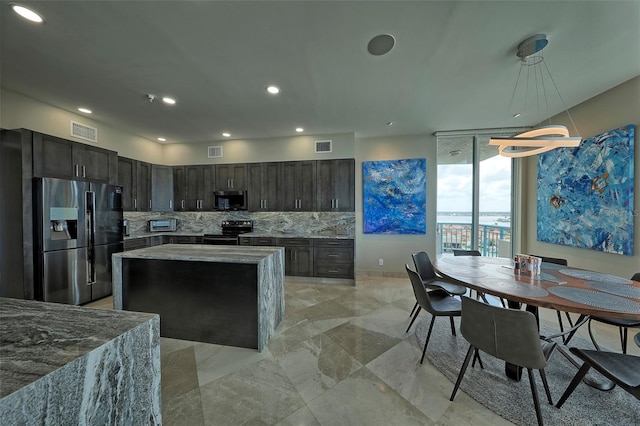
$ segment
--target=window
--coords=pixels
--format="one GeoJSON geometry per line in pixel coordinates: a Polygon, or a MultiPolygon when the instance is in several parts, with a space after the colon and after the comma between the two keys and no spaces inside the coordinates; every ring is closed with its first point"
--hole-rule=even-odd
{"type": "Polygon", "coordinates": [[[512,231],[511,227],[513,216],[512,200],[513,160],[498,155],[498,148],[488,145],[489,135],[438,135],[437,228],[437,254],[452,254],[454,249],[479,250],[483,256],[502,257],[512,257],[512,231]]]}

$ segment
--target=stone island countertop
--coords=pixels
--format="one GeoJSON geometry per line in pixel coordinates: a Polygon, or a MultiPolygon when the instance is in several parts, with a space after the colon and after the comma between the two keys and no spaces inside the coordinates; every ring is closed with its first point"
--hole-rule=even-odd
{"type": "Polygon", "coordinates": [[[152,314],[106,310],[26,300],[0,298],[0,423],[5,424],[161,424],[159,316],[152,314]]]}
{"type": "Polygon", "coordinates": [[[255,246],[224,246],[193,244],[166,244],[113,254],[113,258],[126,258],[149,259],[194,261],[211,262],[219,262],[240,263],[257,264],[266,257],[281,251],[279,248],[255,246]]]}

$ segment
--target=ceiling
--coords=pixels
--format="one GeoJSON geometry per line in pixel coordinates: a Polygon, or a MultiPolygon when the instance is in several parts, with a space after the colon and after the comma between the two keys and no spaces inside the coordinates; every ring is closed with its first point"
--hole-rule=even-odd
{"type": "MultiPolygon", "coordinates": [[[[406,1],[35,1],[17,1],[40,12],[46,23],[35,26],[14,14],[6,0],[0,0],[1,85],[6,88],[69,111],[83,106],[93,110],[92,119],[152,140],[163,135],[169,144],[222,140],[221,132],[231,132],[231,140],[293,136],[297,126],[305,128],[304,134],[354,133],[358,137],[422,134],[437,131],[531,125],[524,116],[516,124],[508,113],[508,105],[520,64],[514,50],[521,41],[537,33],[546,33],[550,43],[544,50],[545,60],[566,104],[569,108],[640,74],[640,1],[406,1]],[[366,51],[370,38],[385,33],[395,36],[396,45],[387,55],[373,56],[366,51]],[[146,94],[174,97],[178,104],[170,106],[156,100],[150,104],[146,94]],[[267,95],[264,87],[272,83],[282,87],[279,96],[267,95]]],[[[561,102],[549,107],[550,116],[565,109],[561,102]]]]}

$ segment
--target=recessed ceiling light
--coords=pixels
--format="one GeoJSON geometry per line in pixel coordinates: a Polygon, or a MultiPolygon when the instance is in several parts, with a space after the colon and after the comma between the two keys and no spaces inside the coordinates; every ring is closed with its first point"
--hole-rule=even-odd
{"type": "Polygon", "coordinates": [[[164,102],[168,104],[172,104],[172,105],[176,103],[176,101],[172,98],[166,97],[164,97],[162,98],[163,102],[164,102]]]}
{"type": "Polygon", "coordinates": [[[460,150],[451,150],[449,154],[453,157],[455,157],[461,154],[463,152],[460,150]]]}
{"type": "Polygon", "coordinates": [[[231,133],[226,132],[222,133],[222,136],[225,137],[229,137],[232,135],[230,134],[231,133]]]}
{"type": "Polygon", "coordinates": [[[43,18],[36,12],[21,5],[13,3],[11,6],[15,13],[32,22],[39,23],[43,23],[43,18]]]}
{"type": "Polygon", "coordinates": [[[266,89],[268,93],[273,94],[277,94],[280,92],[280,88],[278,86],[272,85],[268,85],[266,89]]]}
{"type": "Polygon", "coordinates": [[[297,132],[303,132],[304,130],[304,128],[299,127],[294,130],[297,132]]]}
{"type": "Polygon", "coordinates": [[[387,126],[392,126],[396,124],[395,121],[391,121],[387,123],[387,126]]]}
{"type": "Polygon", "coordinates": [[[79,110],[79,111],[87,114],[91,114],[92,112],[92,111],[86,108],[81,107],[77,109],[79,110]]]}
{"type": "Polygon", "coordinates": [[[513,116],[513,118],[517,118],[521,116],[521,113],[515,113],[513,116]]]}
{"type": "Polygon", "coordinates": [[[158,137],[157,140],[163,142],[167,141],[166,140],[166,138],[160,137],[158,137]]]}

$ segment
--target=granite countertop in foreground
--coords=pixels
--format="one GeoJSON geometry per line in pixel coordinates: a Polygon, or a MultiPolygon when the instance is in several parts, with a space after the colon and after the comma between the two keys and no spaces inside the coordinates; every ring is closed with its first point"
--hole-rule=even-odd
{"type": "Polygon", "coordinates": [[[6,298],[0,298],[0,398],[3,398],[31,384],[130,330],[157,317],[155,314],[85,308],[70,305],[6,298]]]}
{"type": "Polygon", "coordinates": [[[115,258],[127,258],[150,259],[171,260],[194,261],[237,263],[257,264],[265,258],[279,251],[283,250],[283,248],[257,246],[225,246],[190,244],[164,244],[161,245],[118,253],[111,255],[115,258]]]}

